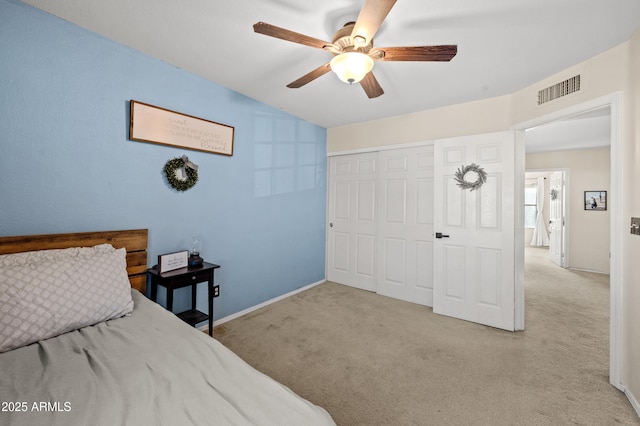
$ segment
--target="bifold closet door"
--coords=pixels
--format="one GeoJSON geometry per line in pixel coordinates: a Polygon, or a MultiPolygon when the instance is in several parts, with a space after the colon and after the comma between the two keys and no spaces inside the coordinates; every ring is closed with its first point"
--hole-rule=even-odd
{"type": "Polygon", "coordinates": [[[422,147],[385,150],[378,152],[329,157],[329,166],[327,279],[339,283],[376,292],[388,296],[432,307],[433,280],[433,145],[427,145],[422,147]]]}
{"type": "Polygon", "coordinates": [[[428,306],[433,306],[433,186],[434,150],[433,145],[421,147],[381,151],[378,158],[378,187],[379,199],[377,241],[377,293],[403,300],[428,306]]]}
{"type": "Polygon", "coordinates": [[[375,277],[377,210],[377,152],[329,157],[328,231],[327,236],[327,280],[371,291],[376,291],[375,277]]]}

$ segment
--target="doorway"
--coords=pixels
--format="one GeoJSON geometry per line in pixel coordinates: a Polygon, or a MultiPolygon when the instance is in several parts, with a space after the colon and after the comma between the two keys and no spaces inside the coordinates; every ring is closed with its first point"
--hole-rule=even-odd
{"type": "Polygon", "coordinates": [[[570,169],[545,169],[525,170],[525,218],[524,235],[525,247],[531,246],[538,247],[547,251],[546,257],[553,263],[563,268],[570,268],[569,259],[569,241],[571,193],[570,186],[570,169]]]}
{"type": "MultiPolygon", "coordinates": [[[[601,203],[603,209],[593,209],[585,203],[586,194],[606,194],[610,192],[611,170],[610,152],[611,148],[611,121],[610,108],[606,106],[568,117],[525,131],[526,165],[528,170],[550,170],[563,167],[557,171],[537,178],[540,183],[545,177],[545,185],[539,190],[545,196],[538,198],[544,207],[545,221],[535,224],[547,229],[548,240],[539,245],[549,245],[549,256],[552,262],[562,267],[606,274],[610,273],[609,257],[611,236],[610,223],[611,212],[606,209],[606,200],[601,203]],[[538,149],[539,144],[549,138],[555,141],[552,149],[538,149]],[[583,139],[585,128],[592,135],[590,140],[583,139]],[[569,171],[571,175],[571,187],[568,179],[569,171]],[[571,254],[565,249],[570,246],[571,254]],[[530,142],[534,147],[529,148],[530,142]]],[[[536,189],[529,187],[524,190],[530,192],[536,189]]]]}
{"type": "MultiPolygon", "coordinates": [[[[621,183],[621,167],[622,161],[620,148],[622,129],[622,96],[619,92],[610,95],[564,109],[514,126],[515,130],[523,130],[541,127],[562,120],[603,108],[609,108],[610,138],[610,161],[609,186],[610,190],[608,206],[609,210],[609,225],[610,237],[608,243],[610,256],[609,265],[610,295],[609,358],[610,362],[609,371],[609,381],[615,387],[622,390],[623,386],[620,380],[621,355],[622,339],[620,329],[622,309],[621,304],[621,285],[620,281],[622,242],[621,238],[622,226],[620,215],[621,202],[617,196],[621,183]]],[[[524,281],[521,287],[516,289],[517,295],[516,320],[524,327],[524,281]]],[[[524,258],[524,246],[517,250],[524,258]]],[[[524,268],[524,261],[522,261],[521,267],[524,268]]],[[[523,160],[523,174],[525,168],[523,160]]]]}

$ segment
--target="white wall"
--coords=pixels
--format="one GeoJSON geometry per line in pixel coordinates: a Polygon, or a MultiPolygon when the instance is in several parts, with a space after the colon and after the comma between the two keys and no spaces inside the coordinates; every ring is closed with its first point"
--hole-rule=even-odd
{"type": "Polygon", "coordinates": [[[327,152],[335,152],[420,141],[426,141],[442,138],[487,133],[508,130],[511,126],[511,111],[510,96],[500,97],[419,112],[415,113],[345,126],[327,129],[327,152]]]}
{"type": "Polygon", "coordinates": [[[545,169],[557,169],[564,168],[569,169],[569,190],[568,199],[569,209],[568,226],[569,252],[568,267],[578,269],[605,273],[609,273],[610,229],[610,210],[602,211],[585,211],[583,205],[584,191],[595,190],[605,190],[610,195],[610,152],[608,148],[602,149],[579,150],[543,153],[526,154],[526,170],[545,169]]]}

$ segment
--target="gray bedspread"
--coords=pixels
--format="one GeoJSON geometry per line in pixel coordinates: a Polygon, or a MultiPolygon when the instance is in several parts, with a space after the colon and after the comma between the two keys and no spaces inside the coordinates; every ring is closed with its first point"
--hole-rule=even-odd
{"type": "Polygon", "coordinates": [[[130,316],[98,324],[0,354],[0,425],[173,425],[334,425],[333,421],[325,410],[301,398],[286,387],[254,369],[214,339],[184,323],[133,289],[135,308],[130,316]]]}

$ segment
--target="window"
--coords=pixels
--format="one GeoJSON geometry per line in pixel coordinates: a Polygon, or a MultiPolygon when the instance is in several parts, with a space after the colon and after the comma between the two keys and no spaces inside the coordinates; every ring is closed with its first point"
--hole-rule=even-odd
{"type": "Polygon", "coordinates": [[[525,209],[524,207],[525,218],[524,222],[525,228],[535,228],[536,223],[537,211],[537,186],[533,186],[531,187],[525,187],[525,209]]]}

